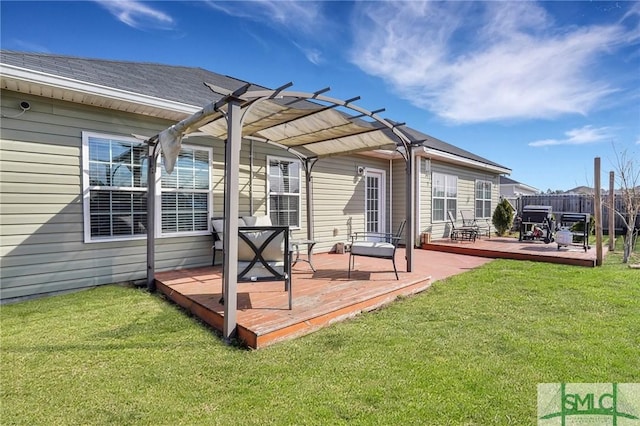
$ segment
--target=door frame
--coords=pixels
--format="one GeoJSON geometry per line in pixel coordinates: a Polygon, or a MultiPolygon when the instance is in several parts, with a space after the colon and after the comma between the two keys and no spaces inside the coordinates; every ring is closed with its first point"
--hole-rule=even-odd
{"type": "Polygon", "coordinates": [[[368,185],[367,178],[370,176],[378,177],[379,181],[378,207],[379,215],[378,221],[380,226],[377,232],[383,233],[387,232],[387,228],[386,211],[387,207],[386,190],[386,171],[382,169],[372,168],[367,167],[364,171],[364,227],[366,232],[367,230],[368,195],[368,185]]]}

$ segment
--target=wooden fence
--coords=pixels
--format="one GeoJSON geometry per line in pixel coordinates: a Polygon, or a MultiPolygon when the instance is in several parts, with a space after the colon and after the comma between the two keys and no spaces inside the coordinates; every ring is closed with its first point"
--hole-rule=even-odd
{"type": "MultiPolygon", "coordinates": [[[[516,210],[520,216],[523,206],[534,205],[538,205],[551,206],[553,213],[557,219],[561,213],[587,213],[594,214],[594,210],[595,200],[593,196],[584,194],[538,194],[522,196],[516,200],[516,210]]],[[[609,196],[605,195],[602,201],[602,218],[603,232],[609,234],[609,208],[605,207],[609,204],[609,196]]],[[[619,234],[624,231],[625,226],[621,218],[615,215],[615,231],[619,234]]],[[[616,195],[615,200],[615,209],[620,212],[624,211],[623,204],[621,196],[616,195]]],[[[640,227],[640,214],[636,219],[636,227],[640,227]]]]}

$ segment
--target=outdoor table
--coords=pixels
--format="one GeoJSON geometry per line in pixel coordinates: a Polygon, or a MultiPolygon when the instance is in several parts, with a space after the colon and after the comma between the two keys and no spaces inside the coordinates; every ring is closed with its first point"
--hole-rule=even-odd
{"type": "Polygon", "coordinates": [[[317,272],[312,263],[312,251],[317,241],[311,240],[294,240],[290,243],[293,248],[295,252],[295,258],[292,263],[293,267],[298,261],[303,261],[308,263],[313,271],[317,272]],[[300,245],[306,245],[307,249],[306,258],[300,258],[300,245]]]}

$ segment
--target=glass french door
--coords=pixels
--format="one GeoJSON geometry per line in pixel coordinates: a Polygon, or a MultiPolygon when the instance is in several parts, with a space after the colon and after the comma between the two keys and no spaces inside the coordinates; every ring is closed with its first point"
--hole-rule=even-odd
{"type": "MultiPolygon", "coordinates": [[[[385,210],[385,176],[383,171],[367,169],[365,173],[365,228],[367,232],[376,233],[382,233],[386,232],[384,208],[385,210]]],[[[377,240],[380,238],[370,238],[377,240]]]]}

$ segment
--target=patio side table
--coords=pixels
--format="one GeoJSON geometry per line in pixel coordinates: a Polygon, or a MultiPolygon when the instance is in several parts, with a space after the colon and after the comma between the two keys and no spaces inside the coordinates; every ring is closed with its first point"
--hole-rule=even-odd
{"type": "Polygon", "coordinates": [[[312,263],[312,252],[315,245],[317,241],[311,240],[294,240],[290,243],[293,248],[295,252],[295,257],[292,263],[292,267],[299,261],[307,262],[310,266],[313,272],[317,272],[312,263]],[[305,244],[307,248],[306,251],[306,258],[300,258],[300,246],[305,244]]]}

